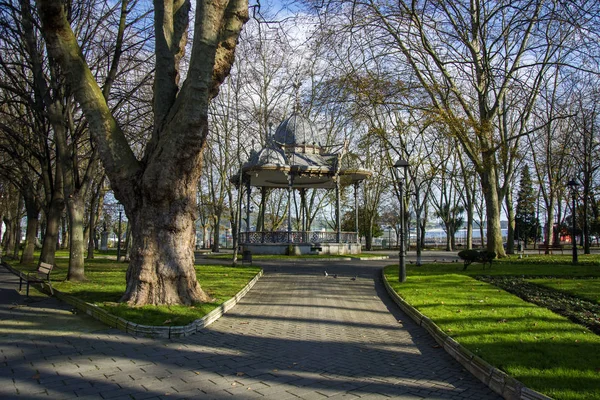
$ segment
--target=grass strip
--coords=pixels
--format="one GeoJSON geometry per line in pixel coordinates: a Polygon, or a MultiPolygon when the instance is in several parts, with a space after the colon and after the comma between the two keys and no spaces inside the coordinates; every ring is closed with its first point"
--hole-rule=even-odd
{"type": "Polygon", "coordinates": [[[547,287],[557,291],[570,294],[595,303],[600,304],[600,279],[596,278],[588,279],[558,279],[530,279],[529,281],[539,285],[547,287]]]}
{"type": "Polygon", "coordinates": [[[526,301],[548,309],[552,311],[568,318],[575,323],[585,326],[597,335],[600,335],[600,306],[597,302],[588,301],[576,295],[562,291],[552,289],[551,287],[537,284],[538,279],[527,280],[520,277],[504,276],[481,276],[476,279],[492,284],[517,296],[526,301]]]}
{"type": "MultiPolygon", "coordinates": [[[[253,260],[292,260],[315,259],[324,259],[347,258],[381,258],[383,255],[368,253],[361,253],[359,254],[336,255],[332,254],[322,254],[289,256],[285,255],[259,255],[253,254],[252,256],[253,260]]],[[[206,256],[206,258],[211,259],[220,259],[231,260],[233,256],[230,254],[211,254],[206,256]]],[[[241,252],[238,256],[238,260],[241,260],[241,252]]]]}
{"type": "MultiPolygon", "coordinates": [[[[138,324],[158,326],[175,326],[186,325],[201,318],[227,300],[234,296],[249,283],[260,270],[260,267],[241,266],[195,265],[198,280],[203,288],[215,301],[211,303],[207,303],[188,306],[179,305],[130,307],[118,302],[125,291],[127,264],[117,263],[113,259],[97,258],[86,262],[85,270],[86,282],[76,282],[66,281],[67,269],[63,264],[62,260],[57,259],[58,263],[51,276],[54,288],[62,292],[96,305],[117,316],[138,324]]],[[[35,265],[17,266],[24,271],[35,270],[35,265]]]]}
{"type": "MultiPolygon", "coordinates": [[[[527,302],[490,284],[476,280],[469,275],[475,272],[482,274],[480,269],[465,274],[458,271],[456,266],[427,266],[420,268],[409,268],[407,283],[399,284],[397,266],[386,267],[385,273],[391,285],[405,300],[431,319],[443,330],[471,351],[533,389],[557,399],[600,399],[600,362],[599,358],[600,338],[585,328],[546,309],[527,302]]],[[[515,265],[496,263],[492,269],[497,274],[512,274],[515,265]]],[[[538,265],[526,265],[529,274],[536,272],[548,275],[548,270],[538,265]]],[[[586,273],[584,266],[576,272],[586,273]]]]}

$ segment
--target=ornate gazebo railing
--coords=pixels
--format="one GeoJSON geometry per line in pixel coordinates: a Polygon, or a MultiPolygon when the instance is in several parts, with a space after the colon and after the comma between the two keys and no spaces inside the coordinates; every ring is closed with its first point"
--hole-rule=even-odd
{"type": "Polygon", "coordinates": [[[333,232],[311,231],[307,232],[295,231],[290,232],[284,231],[267,231],[263,232],[240,232],[240,242],[252,244],[265,243],[281,244],[288,243],[358,243],[358,236],[356,232],[340,232],[338,237],[338,232],[333,232]]]}

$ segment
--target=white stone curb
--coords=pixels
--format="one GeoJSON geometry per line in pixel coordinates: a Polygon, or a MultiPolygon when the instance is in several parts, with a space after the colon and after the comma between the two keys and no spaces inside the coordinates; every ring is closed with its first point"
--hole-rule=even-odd
{"type": "Polygon", "coordinates": [[[138,336],[158,338],[174,338],[192,335],[213,323],[237,304],[254,285],[263,274],[262,269],[245,287],[232,298],[224,302],[218,307],[204,316],[204,317],[184,326],[151,326],[136,324],[114,315],[93,304],[88,303],[54,289],[54,295],[59,299],[73,306],[79,310],[104,323],[134,336],[138,336]]]}

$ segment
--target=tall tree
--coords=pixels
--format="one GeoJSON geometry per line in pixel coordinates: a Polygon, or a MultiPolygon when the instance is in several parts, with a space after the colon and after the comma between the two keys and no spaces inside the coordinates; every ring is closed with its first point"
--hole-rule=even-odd
{"type": "Polygon", "coordinates": [[[194,225],[196,210],[196,185],[202,172],[202,153],[208,131],[208,107],[210,99],[218,93],[219,86],[228,74],[234,58],[234,53],[240,31],[248,18],[248,4],[246,0],[198,1],[195,8],[194,34],[187,76],[183,83],[179,85],[182,58],[187,38],[191,5],[189,0],[154,0],[155,49],[154,128],[141,160],[137,158],[121,127],[111,112],[101,89],[90,71],[67,19],[67,12],[61,0],[38,0],[38,7],[42,22],[42,28],[51,56],[60,66],[89,124],[91,133],[98,147],[100,156],[117,198],[123,204],[132,229],[132,250],[127,276],[126,292],[121,299],[131,305],[158,304],[188,304],[210,300],[197,280],[193,263],[194,225]]]}
{"type": "Polygon", "coordinates": [[[515,214],[515,236],[519,241],[523,241],[526,247],[529,241],[534,240],[538,234],[537,230],[539,225],[536,215],[536,204],[537,196],[533,187],[528,165],[526,164],[522,169],[515,214]]]}
{"type": "Polygon", "coordinates": [[[502,188],[502,160],[498,156],[517,139],[512,131],[507,138],[499,132],[496,123],[499,114],[507,98],[523,98],[527,109],[535,99],[536,85],[541,77],[556,63],[565,61],[558,59],[557,51],[567,41],[576,37],[573,27],[592,24],[592,14],[587,7],[596,7],[587,3],[585,7],[571,7],[569,2],[514,0],[489,2],[480,0],[438,1],[378,1],[356,2],[331,0],[320,4],[319,11],[326,22],[325,29],[347,36],[357,43],[368,41],[369,45],[378,49],[371,57],[359,59],[359,63],[368,64],[375,58],[386,58],[388,67],[397,71],[411,71],[427,94],[431,105],[431,117],[447,127],[448,132],[459,141],[479,176],[486,207],[487,225],[487,248],[502,257],[505,253],[503,246],[500,222],[501,205],[504,194],[502,188]],[[521,82],[522,88],[514,83],[521,82]],[[567,19],[558,16],[567,15],[567,19]]]}

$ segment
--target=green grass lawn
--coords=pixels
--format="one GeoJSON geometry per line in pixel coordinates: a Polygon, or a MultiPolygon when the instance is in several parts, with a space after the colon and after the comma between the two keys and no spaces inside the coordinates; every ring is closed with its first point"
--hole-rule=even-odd
{"type": "Polygon", "coordinates": [[[530,282],[573,295],[600,304],[600,278],[592,279],[562,279],[558,278],[556,279],[529,279],[530,282]]]}
{"type": "Polygon", "coordinates": [[[479,264],[472,264],[466,272],[461,272],[462,264],[432,264],[419,267],[409,267],[407,283],[398,283],[398,266],[386,267],[385,274],[391,285],[405,300],[431,319],[442,329],[471,351],[522,382],[529,387],[557,399],[600,399],[600,337],[581,326],[544,308],[529,303],[492,285],[476,280],[473,276],[483,274],[506,275],[571,276],[600,276],[600,268],[592,262],[588,265],[578,266],[566,265],[559,262],[544,265],[536,260],[514,262],[510,261],[494,262],[492,269],[483,270],[479,264]]]}
{"type": "MultiPolygon", "coordinates": [[[[214,298],[216,302],[187,306],[148,306],[132,308],[118,302],[126,287],[125,276],[127,264],[121,263],[117,264],[113,257],[105,258],[101,255],[92,260],[86,262],[85,273],[87,282],[72,282],[66,281],[68,261],[68,254],[57,253],[56,266],[51,275],[54,288],[60,291],[97,305],[113,314],[135,323],[146,325],[167,326],[186,325],[202,317],[239,292],[260,271],[260,267],[253,267],[241,266],[235,267],[212,265],[196,265],[196,271],[198,279],[202,287],[210,296],[214,298]]],[[[35,271],[36,265],[17,266],[17,268],[30,271],[35,271]]]]}
{"type": "MultiPolygon", "coordinates": [[[[314,259],[321,259],[344,258],[378,258],[382,257],[381,255],[369,253],[359,253],[361,254],[343,255],[323,254],[290,256],[284,255],[259,255],[253,254],[252,257],[253,260],[291,260],[314,259]]],[[[232,254],[212,254],[205,257],[211,259],[224,259],[228,260],[232,259],[232,254]]],[[[238,256],[238,260],[241,260],[243,254],[239,253],[238,256]]]]}

